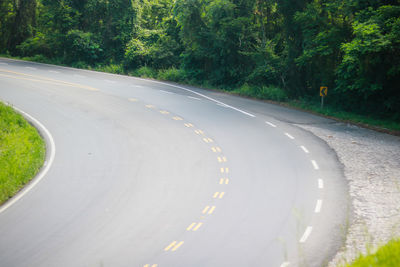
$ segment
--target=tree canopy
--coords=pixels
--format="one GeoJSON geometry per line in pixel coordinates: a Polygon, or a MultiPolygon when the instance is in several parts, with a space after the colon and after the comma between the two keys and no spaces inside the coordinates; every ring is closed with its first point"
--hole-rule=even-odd
{"type": "Polygon", "coordinates": [[[290,98],[316,98],[320,86],[328,86],[330,90],[330,101],[342,109],[400,119],[400,0],[111,0],[3,0],[0,4],[0,52],[18,56],[32,56],[39,55],[67,64],[79,62],[90,65],[103,64],[121,64],[126,72],[144,67],[159,70],[176,69],[187,80],[233,89],[245,85],[260,88],[264,86],[281,87],[290,98]]]}

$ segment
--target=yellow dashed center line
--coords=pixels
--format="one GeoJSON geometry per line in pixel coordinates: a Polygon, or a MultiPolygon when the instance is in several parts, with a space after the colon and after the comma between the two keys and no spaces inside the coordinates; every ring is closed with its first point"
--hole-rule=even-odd
{"type": "Polygon", "coordinates": [[[184,120],[180,117],[176,116],[175,116],[171,119],[178,121],[184,120]]]}
{"type": "Polygon", "coordinates": [[[199,222],[193,229],[193,231],[197,231],[203,224],[204,223],[199,222]]]}
{"type": "Polygon", "coordinates": [[[8,77],[10,78],[24,80],[42,83],[61,85],[73,87],[80,88],[92,91],[99,91],[97,90],[99,89],[88,86],[72,83],[67,82],[58,80],[51,79],[39,76],[31,75],[9,71],[4,70],[0,69],[0,71],[9,72],[14,74],[27,76],[29,77],[34,77],[32,78],[17,77],[15,76],[4,74],[0,74],[0,76],[4,77],[8,77]]]}
{"type": "Polygon", "coordinates": [[[185,229],[188,231],[190,231],[196,224],[197,223],[193,223],[185,229]]]}
{"type": "Polygon", "coordinates": [[[153,105],[147,104],[149,105],[145,105],[146,107],[147,108],[152,109],[156,107],[153,105]]]}
{"type": "Polygon", "coordinates": [[[202,213],[205,214],[206,214],[210,207],[208,206],[207,206],[203,209],[202,213]]]}
{"type": "Polygon", "coordinates": [[[229,179],[227,178],[221,178],[219,182],[219,184],[222,184],[220,185],[225,184],[227,184],[225,185],[229,184],[229,179]]]}
{"type": "Polygon", "coordinates": [[[214,211],[216,207],[214,206],[212,206],[208,212],[208,214],[212,214],[214,211]]]}
{"type": "Polygon", "coordinates": [[[216,207],[215,206],[211,206],[210,208],[210,206],[206,206],[203,210],[202,213],[204,214],[209,213],[207,214],[212,214],[216,207]]]}
{"type": "Polygon", "coordinates": [[[137,102],[139,101],[135,98],[129,98],[128,100],[131,102],[137,102]]]}
{"type": "Polygon", "coordinates": [[[222,168],[221,166],[220,171],[222,173],[229,173],[229,168],[222,168]]]}
{"type": "Polygon", "coordinates": [[[181,241],[170,250],[172,251],[176,251],[179,247],[183,245],[184,241],[181,241]]]}
{"type": "Polygon", "coordinates": [[[174,241],[168,245],[164,250],[164,251],[168,251],[169,250],[174,246],[176,245],[177,241],[174,241]]]}
{"type": "Polygon", "coordinates": [[[167,111],[161,110],[160,113],[164,115],[166,115],[170,113],[167,111]]]}
{"type": "Polygon", "coordinates": [[[213,198],[217,198],[222,199],[223,195],[224,197],[225,192],[215,192],[213,196],[213,198]]]}
{"type": "Polygon", "coordinates": [[[204,132],[201,130],[195,130],[195,133],[199,135],[204,135],[204,132]]]}
{"type": "Polygon", "coordinates": [[[155,264],[151,265],[150,264],[146,264],[142,267],[151,267],[149,266],[153,267],[157,267],[159,265],[155,264]]]}
{"type": "Polygon", "coordinates": [[[196,231],[204,224],[200,222],[198,223],[193,223],[185,230],[190,231],[196,231]]]}
{"type": "Polygon", "coordinates": [[[190,123],[185,123],[184,125],[189,128],[194,127],[194,125],[190,123]]]}
{"type": "Polygon", "coordinates": [[[214,141],[210,138],[203,138],[203,141],[207,143],[211,143],[214,141]]]}
{"type": "Polygon", "coordinates": [[[227,161],[226,157],[217,157],[218,162],[221,162],[219,163],[223,162],[227,162],[227,161]]]}
{"type": "Polygon", "coordinates": [[[215,153],[221,153],[221,149],[218,147],[212,147],[211,150],[215,153]]]}

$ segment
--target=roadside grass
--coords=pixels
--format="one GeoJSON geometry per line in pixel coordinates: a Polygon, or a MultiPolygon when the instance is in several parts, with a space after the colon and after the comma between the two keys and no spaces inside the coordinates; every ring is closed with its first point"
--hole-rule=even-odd
{"type": "Polygon", "coordinates": [[[345,122],[351,123],[368,128],[384,132],[386,132],[398,135],[400,134],[400,122],[396,122],[395,120],[378,118],[366,115],[363,115],[352,112],[347,112],[331,106],[327,105],[323,108],[321,108],[319,103],[314,103],[310,101],[302,100],[293,100],[286,102],[286,105],[297,108],[313,112],[314,113],[338,119],[345,122]]]}
{"type": "MultiPolygon", "coordinates": [[[[92,66],[84,62],[76,62],[68,66],[84,69],[94,70],[104,72],[118,74],[126,74],[130,76],[155,79],[167,81],[177,82],[188,85],[197,86],[228,93],[262,100],[272,101],[285,106],[295,108],[336,119],[345,122],[355,124],[359,126],[383,132],[400,136],[400,121],[390,118],[383,118],[360,114],[353,112],[347,112],[327,103],[322,110],[320,104],[314,101],[302,99],[293,100],[289,98],[285,91],[280,88],[273,86],[266,86],[258,87],[245,84],[240,87],[227,89],[223,87],[215,87],[211,85],[206,81],[196,81],[188,78],[189,76],[184,70],[173,68],[157,70],[149,67],[142,67],[132,70],[125,70],[123,64],[110,63],[108,64],[99,64],[92,66]]],[[[14,57],[2,54],[0,57],[4,57],[51,64],[66,66],[61,59],[49,59],[41,55],[30,57],[14,57]]]]}
{"type": "Polygon", "coordinates": [[[45,143],[35,128],[28,123],[21,115],[17,113],[10,107],[0,102],[0,189],[0,205],[17,193],[27,182],[29,182],[40,169],[43,164],[45,157],[45,143]]]}
{"type": "Polygon", "coordinates": [[[381,247],[374,253],[370,253],[366,255],[360,255],[353,263],[345,265],[347,267],[396,267],[400,266],[400,239],[396,239],[398,240],[393,240],[389,242],[385,245],[381,247]]]}

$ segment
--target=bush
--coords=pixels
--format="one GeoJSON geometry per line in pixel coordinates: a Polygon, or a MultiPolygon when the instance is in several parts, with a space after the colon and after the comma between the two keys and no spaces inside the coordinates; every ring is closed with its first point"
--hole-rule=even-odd
{"type": "Polygon", "coordinates": [[[54,44],[43,34],[39,32],[40,33],[37,33],[35,37],[28,38],[28,39],[23,42],[19,45],[17,45],[17,50],[19,55],[24,57],[28,57],[40,54],[43,55],[50,57],[54,56],[54,52],[52,50],[55,48],[51,46],[54,44]]]}
{"type": "Polygon", "coordinates": [[[252,97],[260,99],[276,101],[284,101],[288,99],[288,97],[286,93],[283,89],[273,86],[253,87],[249,85],[246,83],[238,89],[234,90],[233,92],[238,94],[244,96],[252,97]]]}
{"type": "Polygon", "coordinates": [[[284,101],[288,99],[288,97],[286,93],[283,89],[273,86],[264,86],[260,88],[258,93],[257,98],[266,99],[276,101],[284,101]]]}
{"type": "Polygon", "coordinates": [[[82,61],[89,63],[94,63],[100,60],[103,56],[103,50],[93,34],[87,32],[83,32],[79,30],[70,30],[66,36],[66,50],[69,57],[70,57],[69,62],[73,62],[77,60],[82,61]]]}
{"type": "Polygon", "coordinates": [[[97,65],[95,68],[96,71],[106,72],[109,73],[119,74],[123,74],[125,73],[124,69],[122,65],[114,64],[111,64],[107,65],[97,65]]]}
{"type": "Polygon", "coordinates": [[[183,70],[174,68],[168,68],[170,69],[160,70],[158,73],[157,78],[161,80],[164,80],[177,82],[181,82],[185,80],[185,74],[183,70]]]}
{"type": "Polygon", "coordinates": [[[130,71],[130,75],[139,77],[148,78],[156,78],[157,76],[157,72],[153,69],[149,67],[143,66],[131,72],[130,71]]]}

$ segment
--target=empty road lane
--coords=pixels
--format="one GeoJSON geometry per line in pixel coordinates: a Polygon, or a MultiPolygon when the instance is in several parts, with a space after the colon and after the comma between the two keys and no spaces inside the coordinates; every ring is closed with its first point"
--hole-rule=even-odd
{"type": "Polygon", "coordinates": [[[342,244],[348,215],[347,185],[335,153],[321,140],[296,126],[296,124],[326,124],[330,120],[266,103],[175,84],[0,58],[0,100],[15,106],[41,122],[52,136],[57,151],[45,176],[16,201],[0,212],[0,266],[58,266],[75,267],[80,266],[197,267],[244,266],[321,266],[331,258],[342,244]]]}

